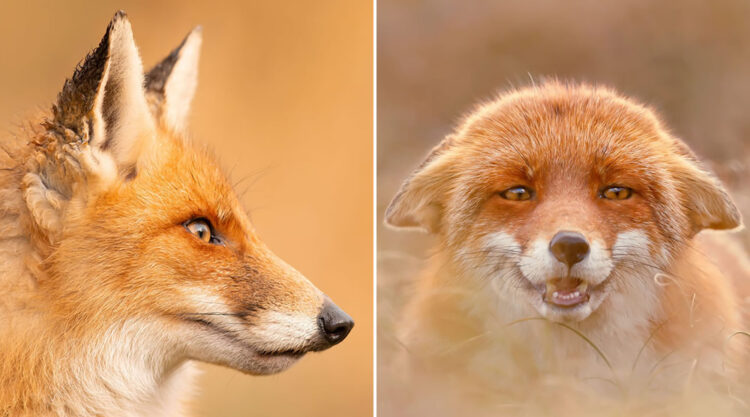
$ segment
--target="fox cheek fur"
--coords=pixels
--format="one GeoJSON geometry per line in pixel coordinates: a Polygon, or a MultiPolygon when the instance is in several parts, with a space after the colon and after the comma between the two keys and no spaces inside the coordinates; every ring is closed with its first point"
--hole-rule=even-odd
{"type": "Polygon", "coordinates": [[[4,148],[11,157],[1,160],[0,185],[4,197],[2,224],[13,224],[9,239],[0,240],[6,270],[0,280],[0,312],[15,319],[0,325],[0,410],[10,409],[12,415],[60,415],[181,415],[181,396],[194,359],[225,365],[251,374],[268,374],[285,370],[306,352],[323,350],[345,339],[354,322],[300,273],[273,254],[258,238],[226,178],[208,152],[185,139],[190,104],[196,88],[201,39],[201,28],[194,29],[169,56],[144,75],[126,14],[116,13],[98,47],[87,56],[64,86],[50,115],[4,148]]]}

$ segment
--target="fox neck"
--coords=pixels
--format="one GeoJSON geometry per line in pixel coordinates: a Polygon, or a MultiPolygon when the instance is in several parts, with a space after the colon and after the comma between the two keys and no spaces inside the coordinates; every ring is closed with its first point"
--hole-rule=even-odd
{"type": "Polygon", "coordinates": [[[76,368],[89,375],[78,380],[85,381],[84,385],[80,387],[84,396],[78,404],[109,404],[116,405],[110,410],[103,410],[95,414],[134,416],[149,415],[160,416],[183,415],[181,397],[185,392],[185,386],[192,378],[194,371],[193,365],[187,362],[183,356],[175,353],[176,344],[162,336],[163,340],[159,340],[159,331],[151,325],[133,319],[113,326],[98,336],[99,341],[91,344],[85,357],[79,356],[76,368]]]}
{"type": "MultiPolygon", "coordinates": [[[[42,319],[26,330],[28,335],[19,337],[15,342],[25,341],[26,346],[17,345],[6,360],[13,360],[16,364],[4,364],[33,372],[19,374],[10,389],[14,391],[5,393],[16,406],[11,415],[28,416],[84,417],[104,415],[116,417],[145,416],[185,416],[182,396],[196,373],[194,365],[183,357],[171,342],[165,339],[152,325],[135,320],[119,323],[99,332],[66,328],[64,324],[56,328],[41,328],[42,319]]],[[[48,320],[43,323],[54,323],[48,320]]]]}

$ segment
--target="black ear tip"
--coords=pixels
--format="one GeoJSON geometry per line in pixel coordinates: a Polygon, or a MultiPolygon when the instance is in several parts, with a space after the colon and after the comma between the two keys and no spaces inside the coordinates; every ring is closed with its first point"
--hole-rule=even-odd
{"type": "Polygon", "coordinates": [[[123,10],[118,10],[113,17],[112,20],[114,22],[124,19],[127,19],[127,13],[123,10]]]}
{"type": "Polygon", "coordinates": [[[108,38],[112,32],[121,32],[125,27],[129,28],[130,24],[127,14],[122,10],[118,10],[115,14],[111,20],[107,28],[104,39],[103,38],[102,42],[109,42],[108,38]]]}

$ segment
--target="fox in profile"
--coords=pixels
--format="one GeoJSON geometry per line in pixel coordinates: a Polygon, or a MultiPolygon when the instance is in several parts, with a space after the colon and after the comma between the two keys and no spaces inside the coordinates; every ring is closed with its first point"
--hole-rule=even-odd
{"type": "Polygon", "coordinates": [[[117,12],[99,45],[89,54],[65,83],[51,111],[32,123],[22,133],[2,141],[0,155],[0,329],[0,416],[184,416],[184,396],[194,372],[193,361],[206,361],[260,376],[285,370],[307,352],[324,350],[344,340],[354,321],[302,275],[271,252],[258,237],[225,176],[207,151],[185,140],[186,122],[197,79],[201,29],[195,28],[171,54],[144,74],[127,15],[117,12]]]}

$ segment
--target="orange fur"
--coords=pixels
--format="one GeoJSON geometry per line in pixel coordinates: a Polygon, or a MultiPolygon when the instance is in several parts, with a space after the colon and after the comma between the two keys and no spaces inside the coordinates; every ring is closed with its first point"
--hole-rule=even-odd
{"type": "Polygon", "coordinates": [[[741,265],[743,255],[708,258],[707,251],[720,252],[732,245],[730,235],[696,236],[702,229],[730,229],[740,226],[740,215],[721,184],[699,162],[683,142],[671,135],[651,110],[606,88],[551,82],[503,94],[477,108],[427,158],[401,188],[386,212],[386,222],[393,227],[416,227],[434,233],[440,242],[430,270],[421,277],[415,296],[403,314],[401,334],[417,376],[439,371],[444,381],[460,378],[459,390],[499,385],[501,391],[512,389],[514,381],[558,373],[587,377],[625,379],[634,378],[669,362],[671,381],[679,381],[695,368],[721,374],[740,365],[740,338],[730,338],[734,331],[746,329],[742,313],[743,294],[737,291],[750,277],[750,270],[741,265]],[[553,256],[550,246],[553,236],[564,230],[583,235],[591,250],[581,262],[567,267],[553,256]],[[551,302],[548,297],[565,275],[582,286],[583,300],[567,308],[551,302]],[[633,189],[631,197],[621,200],[603,198],[603,190],[612,185],[633,189]],[[521,186],[532,191],[529,200],[515,201],[502,197],[502,191],[521,186]],[[601,350],[608,363],[581,335],[601,350]]]}
{"type": "Polygon", "coordinates": [[[208,361],[257,375],[283,371],[306,352],[322,350],[343,339],[328,339],[321,323],[332,314],[349,319],[340,309],[330,314],[332,303],[297,271],[275,256],[256,235],[229,182],[207,151],[184,140],[185,118],[196,83],[200,30],[193,31],[175,51],[147,75],[145,90],[143,72],[126,15],[117,13],[99,47],[88,56],[65,86],[54,108],[14,138],[4,141],[0,155],[0,220],[4,232],[0,240],[0,353],[0,416],[87,416],[184,415],[184,397],[194,372],[191,360],[208,361]],[[210,225],[212,238],[204,241],[185,226],[197,219],[210,225]]]}

